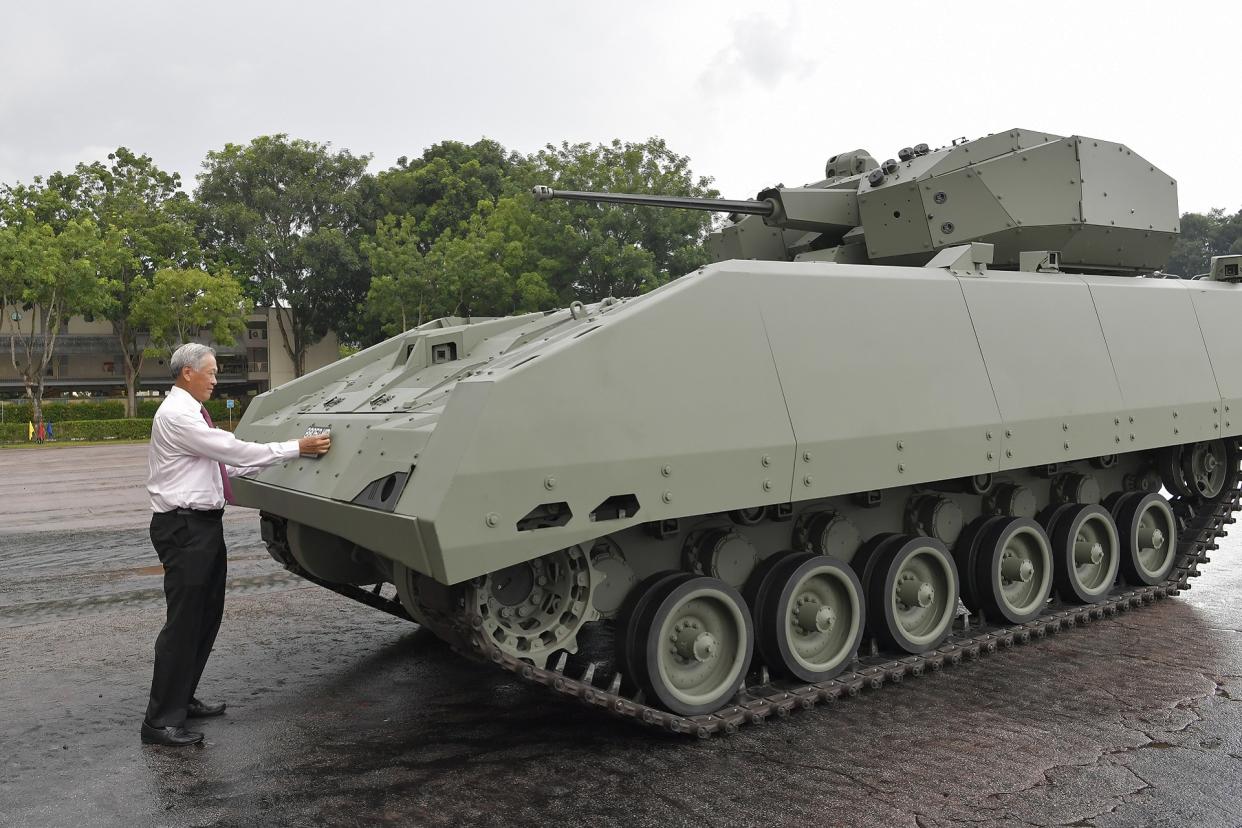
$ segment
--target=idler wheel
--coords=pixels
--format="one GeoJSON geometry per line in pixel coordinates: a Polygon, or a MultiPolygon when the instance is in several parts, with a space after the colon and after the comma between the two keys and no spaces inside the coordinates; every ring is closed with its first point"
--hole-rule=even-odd
{"type": "Polygon", "coordinates": [[[973,566],[976,595],[982,609],[990,615],[1001,618],[1012,624],[1026,623],[1038,615],[1049,597],[1053,581],[1053,567],[1050,541],[1043,528],[1033,520],[1026,518],[1002,518],[988,523],[976,547],[973,566]]]}
{"type": "Polygon", "coordinates": [[[1102,506],[1091,504],[1067,504],[1054,512],[1048,521],[1052,547],[1054,584],[1062,600],[1074,603],[1098,603],[1106,599],[1117,577],[1120,555],[1120,546],[1117,528],[1112,515],[1102,506]]]}
{"type": "Polygon", "coordinates": [[[1157,469],[1163,485],[1170,493],[1184,497],[1214,500],[1224,492],[1231,477],[1231,471],[1238,467],[1238,452],[1235,443],[1219,440],[1213,440],[1190,444],[1165,447],[1157,454],[1157,469]]]}
{"type": "Polygon", "coordinates": [[[756,598],[752,605],[758,651],[765,664],[776,673],[790,675],[807,682],[823,681],[841,673],[855,657],[861,641],[865,615],[865,606],[860,580],[847,563],[821,555],[802,553],[782,557],[776,565],[763,571],[754,591],[756,598]]]}
{"type": "Polygon", "coordinates": [[[882,645],[911,653],[920,653],[935,648],[949,635],[957,607],[959,584],[957,569],[948,551],[941,542],[932,538],[906,535],[891,538],[878,544],[864,567],[866,575],[863,580],[870,629],[882,645]]]}
{"type": "Polygon", "coordinates": [[[717,578],[691,575],[681,580],[659,583],[634,619],[636,635],[634,643],[641,647],[641,668],[637,679],[650,700],[675,713],[687,716],[700,715],[718,709],[736,694],[751,661],[754,644],[753,626],[748,608],[737,590],[717,578]]]}
{"type": "Polygon", "coordinates": [[[1224,491],[1232,469],[1237,468],[1238,460],[1235,444],[1221,440],[1195,443],[1189,450],[1189,456],[1184,465],[1189,474],[1190,482],[1198,496],[1208,500],[1215,500],[1224,491]]]}
{"type": "Polygon", "coordinates": [[[1120,567],[1127,580],[1133,584],[1156,585],[1166,578],[1176,559],[1177,521],[1169,504],[1160,494],[1133,492],[1117,501],[1115,507],[1116,521],[1121,538],[1122,553],[1120,559],[1120,567]]]}
{"type": "Polygon", "coordinates": [[[1163,448],[1157,453],[1156,467],[1164,488],[1174,495],[1185,497],[1193,497],[1197,494],[1190,481],[1188,472],[1183,463],[1185,452],[1188,446],[1176,445],[1163,448]]]}

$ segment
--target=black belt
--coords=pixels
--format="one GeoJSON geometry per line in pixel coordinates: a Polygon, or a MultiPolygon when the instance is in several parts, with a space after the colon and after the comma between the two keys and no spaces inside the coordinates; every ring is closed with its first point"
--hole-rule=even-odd
{"type": "Polygon", "coordinates": [[[164,512],[156,513],[157,516],[169,516],[173,515],[202,517],[207,518],[221,518],[224,512],[224,508],[207,510],[203,509],[178,508],[164,512]]]}

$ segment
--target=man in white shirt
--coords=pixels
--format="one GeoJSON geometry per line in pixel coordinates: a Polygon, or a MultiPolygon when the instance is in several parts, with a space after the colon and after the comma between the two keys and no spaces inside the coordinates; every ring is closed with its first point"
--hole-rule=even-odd
{"type": "Polygon", "coordinates": [[[157,639],[150,699],[141,730],[142,742],[176,747],[201,742],[204,734],[186,729],[186,719],[221,715],[226,705],[199,702],[195,693],[222,619],[226,570],[226,551],[222,527],[223,506],[232,499],[228,477],[252,474],[262,468],[303,454],[320,456],[330,448],[329,434],[268,444],[242,441],[229,432],[214,428],[203,404],[210,397],[216,383],[217,367],[213,348],[192,342],[178,348],[169,361],[175,384],[157,411],[152,426],[147,487],[153,513],[149,536],[165,570],[164,586],[167,602],[167,620],[157,639]]]}

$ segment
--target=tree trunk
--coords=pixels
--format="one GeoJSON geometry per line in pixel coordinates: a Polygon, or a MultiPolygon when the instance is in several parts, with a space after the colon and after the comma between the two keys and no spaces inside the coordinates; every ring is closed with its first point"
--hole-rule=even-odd
{"type": "Polygon", "coordinates": [[[42,407],[43,389],[43,384],[42,377],[40,376],[32,380],[28,377],[25,384],[27,395],[30,400],[32,408],[32,422],[36,430],[43,419],[42,407]]]}
{"type": "MultiPolygon", "coordinates": [[[[42,401],[44,389],[43,367],[35,364],[33,352],[29,344],[26,345],[26,364],[18,369],[22,377],[25,393],[31,404],[32,415],[31,420],[32,425],[37,429],[42,420],[42,401]]],[[[14,353],[14,367],[18,368],[14,353]]]]}
{"type": "Polygon", "coordinates": [[[133,369],[128,357],[123,360],[125,372],[126,393],[125,414],[126,418],[132,418],[137,416],[136,399],[136,392],[139,376],[133,369]]]}
{"type": "Polygon", "coordinates": [[[282,344],[286,353],[289,357],[293,366],[295,378],[300,377],[304,374],[305,356],[306,347],[302,344],[292,310],[288,311],[290,319],[287,327],[283,317],[283,310],[277,306],[274,310],[282,340],[282,344]]]}
{"type": "Polygon", "coordinates": [[[138,348],[136,340],[126,323],[114,321],[113,327],[121,352],[124,372],[126,391],[125,414],[126,418],[132,418],[137,416],[136,392],[139,384],[143,357],[142,351],[138,348]]]}
{"type": "Polygon", "coordinates": [[[10,356],[14,369],[21,375],[26,394],[32,404],[32,423],[36,428],[42,420],[42,400],[44,389],[44,374],[51,358],[54,342],[54,332],[49,330],[49,313],[43,307],[37,307],[31,315],[29,334],[25,334],[15,322],[13,326],[14,334],[10,341],[10,356]],[[16,339],[23,338],[24,364],[19,366],[16,353],[16,339]],[[34,340],[37,330],[41,330],[43,341],[40,354],[36,359],[36,348],[34,340]],[[40,326],[35,325],[36,320],[40,321],[40,326]]]}

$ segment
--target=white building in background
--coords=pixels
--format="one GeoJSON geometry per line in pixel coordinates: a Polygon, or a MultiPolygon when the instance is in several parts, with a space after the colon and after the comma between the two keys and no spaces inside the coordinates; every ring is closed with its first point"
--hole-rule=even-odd
{"type": "MultiPolygon", "coordinates": [[[[45,379],[45,399],[51,400],[63,394],[88,392],[98,396],[124,395],[125,389],[123,361],[110,322],[103,320],[89,321],[79,316],[66,321],[57,337],[54,355],[45,379]]],[[[294,365],[285,350],[273,309],[258,309],[246,319],[246,329],[236,345],[223,346],[214,342],[206,330],[193,339],[216,348],[219,371],[216,396],[238,398],[259,393],[294,379],[294,365]]],[[[0,398],[24,395],[23,380],[14,369],[9,354],[12,331],[7,319],[0,331],[0,398]]],[[[164,359],[148,357],[144,362],[139,388],[140,392],[167,392],[173,382],[164,359]]],[[[339,340],[331,330],[326,337],[307,350],[305,364],[307,373],[339,359],[339,340]]]]}

